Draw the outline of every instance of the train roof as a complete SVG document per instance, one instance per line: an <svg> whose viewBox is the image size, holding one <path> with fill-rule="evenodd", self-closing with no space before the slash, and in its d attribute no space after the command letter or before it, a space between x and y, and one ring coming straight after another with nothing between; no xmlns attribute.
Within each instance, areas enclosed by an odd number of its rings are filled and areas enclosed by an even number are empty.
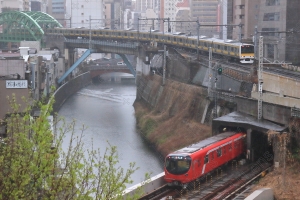
<svg viewBox="0 0 300 200"><path fill-rule="evenodd" d="M223 140L236 134L238 134L235 132L225 132L209 138L203 140L197 143L191 145L187 147L185 147L176 151L170 154L176 154L187 153L187 154L195 152L201 149L219 141Z"/></svg>
<svg viewBox="0 0 300 200"><path fill-rule="evenodd" d="M251 45L253 44L243 43L242 43L238 41L229 39L225 40L217 38L212 38L202 35L199 36L199 42L200 41L204 41L213 43L213 42L222 44L226 44L234 46L247 45ZM186 37L191 38L197 40L198 38L198 36L192 35L194 36L188 36Z"/></svg>

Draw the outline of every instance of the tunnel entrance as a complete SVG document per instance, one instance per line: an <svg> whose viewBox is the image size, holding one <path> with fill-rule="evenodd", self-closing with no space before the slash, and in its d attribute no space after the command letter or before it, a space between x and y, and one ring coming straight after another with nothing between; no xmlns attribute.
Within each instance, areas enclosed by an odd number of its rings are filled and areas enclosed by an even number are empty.
<svg viewBox="0 0 300 200"><path fill-rule="evenodd" d="M247 133L246 142L246 158L250 161L255 162L259 161L260 162L272 162L274 157L273 146L268 140L268 131L273 130L271 131L282 132L287 128L263 119L259 120L252 116L237 112L233 112L229 114L218 118L213 120L212 126L213 135L216 135L222 132L226 131L230 131Z"/></svg>
<svg viewBox="0 0 300 200"><path fill-rule="evenodd" d="M251 142L249 146L249 149L251 152L250 156L251 155L249 159L253 162L264 159L265 160L269 162L273 161L274 155L273 148L272 144L268 141L268 135L265 133L259 131L255 131L255 130L250 133L252 134L248 134L247 137L252 137L247 140L250 140Z"/></svg>

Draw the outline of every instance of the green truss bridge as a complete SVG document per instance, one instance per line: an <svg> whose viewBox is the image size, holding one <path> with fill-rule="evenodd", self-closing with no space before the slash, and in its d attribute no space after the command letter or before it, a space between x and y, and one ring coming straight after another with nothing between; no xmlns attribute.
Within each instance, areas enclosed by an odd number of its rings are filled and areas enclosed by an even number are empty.
<svg viewBox="0 0 300 200"><path fill-rule="evenodd" d="M62 25L55 19L51 16L47 14L42 12L30 11L11 11L7 12L0 13L0 26L2 31L0 33L0 42L18 42L26 40L27 41L40 41L44 35L44 30L57 27L62 27Z"/></svg>

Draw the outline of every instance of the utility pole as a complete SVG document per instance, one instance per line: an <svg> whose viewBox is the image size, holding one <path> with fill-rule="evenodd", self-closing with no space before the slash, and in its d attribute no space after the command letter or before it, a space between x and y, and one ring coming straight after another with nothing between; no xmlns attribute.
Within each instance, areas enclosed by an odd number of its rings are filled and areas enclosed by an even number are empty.
<svg viewBox="0 0 300 200"><path fill-rule="evenodd" d="M197 59L199 59L199 41L200 27L199 19L198 17L196 22L197 24Z"/></svg>
<svg viewBox="0 0 300 200"><path fill-rule="evenodd" d="M167 60L166 60L168 55L168 51L166 49L166 45L164 45L164 49L162 50L158 50L159 53L163 53L163 80L162 84L163 86L165 85L166 73L166 66Z"/></svg>
<svg viewBox="0 0 300 200"><path fill-rule="evenodd" d="M208 95L209 97L212 96L211 92L212 94L211 88L212 84L211 80L212 82L212 65L211 67L212 61L212 50L210 46L209 49L209 76L208 91Z"/></svg>
<svg viewBox="0 0 300 200"><path fill-rule="evenodd" d="M263 95L263 88L262 90L263 84L263 76L262 78L263 72L263 65L272 64L278 65L279 64L292 64L290 63L283 63L285 62L279 63L272 62L268 63L264 63L263 50L264 43L263 40L263 36L260 36L259 38L258 51L258 119L259 121L262 117L263 113L262 107ZM256 53L257 41L256 43L257 37L257 33L293 33L293 31L262 31L258 32L257 29L257 25L255 28L255 42L254 40L255 48L254 50L255 54L255 58L257 57Z"/></svg>
<svg viewBox="0 0 300 200"><path fill-rule="evenodd" d="M254 41L254 57L257 58L257 37L258 31L257 30L257 26L255 26L255 30Z"/></svg>
<svg viewBox="0 0 300 200"><path fill-rule="evenodd" d="M239 41L241 44L242 40L242 24L239 24L238 28L239 26Z"/></svg>
<svg viewBox="0 0 300 200"><path fill-rule="evenodd" d="M167 56L166 45L164 45L164 50L163 55L164 53L163 60L163 84L162 84L164 87L165 83L166 69L166 60Z"/></svg>
<svg viewBox="0 0 300 200"><path fill-rule="evenodd" d="M91 46L91 15L89 15L89 49L91 50L92 49Z"/></svg>
<svg viewBox="0 0 300 200"><path fill-rule="evenodd" d="M258 94L259 92L258 99L258 120L261 120L262 116L262 104L263 92L262 94L263 79L262 75L263 71L263 36L260 36L259 41L259 55L258 72Z"/></svg>
<svg viewBox="0 0 300 200"><path fill-rule="evenodd" d="M213 92L214 96L214 118L217 118L218 117L217 112L217 93L218 95L217 90L217 83L218 79L217 76L218 74L217 69L219 68L219 64L215 64L214 69L215 67L214 74L214 78L215 76L214 81L214 94Z"/></svg>

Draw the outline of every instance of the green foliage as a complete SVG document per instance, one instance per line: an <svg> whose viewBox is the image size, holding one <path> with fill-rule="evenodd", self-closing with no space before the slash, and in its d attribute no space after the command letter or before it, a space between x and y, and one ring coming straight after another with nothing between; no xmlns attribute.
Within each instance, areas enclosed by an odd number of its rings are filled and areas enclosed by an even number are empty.
<svg viewBox="0 0 300 200"><path fill-rule="evenodd" d="M297 142L297 139L293 137L291 137L290 142L288 148L291 153L291 155L294 161L298 162L299 164L300 162L300 148Z"/></svg>
<svg viewBox="0 0 300 200"><path fill-rule="evenodd" d="M11 105L12 111L6 120L7 124L7 138L4 139L0 149L0 199L6 200L23 199L58 199L96 199L100 200L119 199L123 199L122 194L126 188L126 184L132 183L130 176L138 169L134 163L130 163L129 169L125 170L118 166L118 160L117 147L110 145L102 155L99 150L92 149L88 150L83 149L83 136L84 126L80 135L75 137L74 130L75 122L67 124L61 119L59 127L54 136L48 120L47 120L52 110L53 99L50 104L44 105L38 102L32 103L40 108L41 113L39 117L34 120L30 115L31 108L29 107L20 113L20 107L13 96L11 100ZM66 145L66 135L69 138L68 149L63 151L62 144ZM127 199L138 199L139 194ZM57 123L53 123L55 128Z"/></svg>
<svg viewBox="0 0 300 200"><path fill-rule="evenodd" d="M145 122L141 129L142 133L146 136L152 132L153 132L157 125L156 121L150 118L148 118Z"/></svg>

